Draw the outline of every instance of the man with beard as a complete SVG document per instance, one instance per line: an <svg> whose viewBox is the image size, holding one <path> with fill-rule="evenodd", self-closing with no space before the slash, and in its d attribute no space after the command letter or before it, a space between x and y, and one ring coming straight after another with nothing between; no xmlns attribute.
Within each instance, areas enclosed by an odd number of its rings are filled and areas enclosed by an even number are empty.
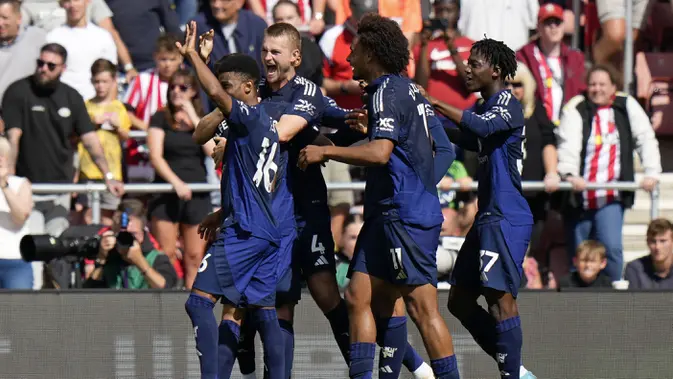
<svg viewBox="0 0 673 379"><path fill-rule="evenodd" d="M73 158L75 147L73 137L78 137L96 165L104 175L106 185L111 193L117 196L123 195L123 185L114 179L114 175L109 169L99 140L86 110L83 99L76 90L60 81L61 76L65 69L67 53L64 47L58 44L50 43L41 48L35 73L31 76L18 80L9 86L2 101L3 114L9 139L12 146L12 153L10 157L10 170L20 176L26 177L33 183L72 183L74 175ZM35 211L41 213L44 219L42 227L34 223L30 226L43 230L31 230L31 233L46 233L57 236L69 226L67 217L70 206L70 194L35 196Z"/></svg>

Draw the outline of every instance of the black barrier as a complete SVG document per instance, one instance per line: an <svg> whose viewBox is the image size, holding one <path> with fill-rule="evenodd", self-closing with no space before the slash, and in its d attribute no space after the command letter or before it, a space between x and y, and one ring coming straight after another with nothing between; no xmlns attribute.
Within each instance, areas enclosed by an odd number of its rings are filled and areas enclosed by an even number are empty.
<svg viewBox="0 0 673 379"><path fill-rule="evenodd" d="M71 292L0 292L0 379L198 379L199 375L192 328L184 310L185 292L95 292L75 291ZM673 379L673 293L588 293L523 292L518 300L524 326L524 364L541 379L635 379ZM293 379L347 378L347 369L332 338L328 323L308 296L297 308L295 331L297 335ZM451 327L462 379L499 378L494 362L483 353L465 330L446 310L447 292L441 292L440 299L443 314ZM421 352L423 343L415 327L410 325L410 341ZM401 378L410 378L410 374L404 372ZM236 367L234 378L241 378Z"/></svg>

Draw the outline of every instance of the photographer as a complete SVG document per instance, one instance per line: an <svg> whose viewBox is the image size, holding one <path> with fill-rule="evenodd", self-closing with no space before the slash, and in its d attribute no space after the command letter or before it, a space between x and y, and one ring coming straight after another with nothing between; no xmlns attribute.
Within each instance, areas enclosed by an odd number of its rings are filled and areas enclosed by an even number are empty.
<svg viewBox="0 0 673 379"><path fill-rule="evenodd" d="M154 246L146 229L146 222L144 208L140 201L132 199L122 201L112 229L103 232L96 261L93 270L87 276L84 287L89 288L141 289L174 288L177 282L177 275L168 257L161 252ZM134 238L133 244L128 248L121 247L117 240L118 233L122 228L123 211L128 215L128 222L126 229Z"/></svg>

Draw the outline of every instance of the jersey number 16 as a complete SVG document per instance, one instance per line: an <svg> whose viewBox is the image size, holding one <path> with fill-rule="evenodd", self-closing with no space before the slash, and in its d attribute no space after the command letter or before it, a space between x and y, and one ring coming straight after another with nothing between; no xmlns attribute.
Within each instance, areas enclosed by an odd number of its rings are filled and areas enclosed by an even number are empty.
<svg viewBox="0 0 673 379"><path fill-rule="evenodd" d="M256 165L257 169L253 177L253 180L256 186L260 186L261 183L264 182L264 189L270 194L273 190L273 183L279 166L274 161L276 154L278 143L274 142L272 145L266 136L262 142L262 150L259 155L259 158Z"/></svg>

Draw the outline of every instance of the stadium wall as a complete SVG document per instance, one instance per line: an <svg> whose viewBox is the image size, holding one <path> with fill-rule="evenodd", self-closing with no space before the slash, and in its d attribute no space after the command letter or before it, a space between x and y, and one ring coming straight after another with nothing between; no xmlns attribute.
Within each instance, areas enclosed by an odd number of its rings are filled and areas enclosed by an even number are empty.
<svg viewBox="0 0 673 379"><path fill-rule="evenodd" d="M0 297L0 379L30 379L35 378L66 379L199 379L198 364L191 325L184 311L184 302L187 296L184 292L99 292L85 291L57 292L3 292ZM519 303L524 325L524 364L542 379L619 378L673 379L673 295L669 292L634 293L630 292L522 292ZM307 294L296 310L295 331L297 335L293 379L347 378L347 369L332 338L329 324ZM499 377L494 362L483 353L466 331L446 310L447 292L440 292L440 306L452 332L462 378L474 379ZM420 351L424 351L422 341L414 325L409 325L410 341ZM400 378L411 377L407 371ZM258 368L261 351L258 346ZM236 367L234 378L240 378Z"/></svg>

